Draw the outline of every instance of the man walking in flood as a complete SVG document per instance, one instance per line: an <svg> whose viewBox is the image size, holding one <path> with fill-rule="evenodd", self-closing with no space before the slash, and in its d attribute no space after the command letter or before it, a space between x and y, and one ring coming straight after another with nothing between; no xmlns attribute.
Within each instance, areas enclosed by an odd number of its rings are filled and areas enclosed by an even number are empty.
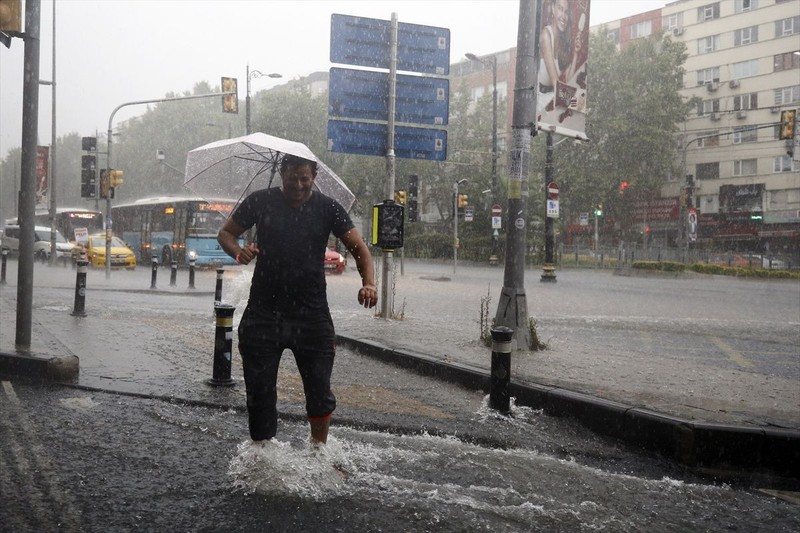
<svg viewBox="0 0 800 533"><path fill-rule="evenodd" d="M259 190L249 195L232 214L218 234L218 242L228 254L244 265L257 258L248 302L238 329L238 345L242 358L247 397L250 437L256 442L267 442L275 436L277 428L277 374L283 349L292 349L303 384L313 447L326 443L331 416L336 406L336 400L331 390L330 380L335 354L335 334L327 300L324 255L330 233L340 239L355 259L362 281L357 297L358 303L366 308L375 307L377 299L373 262L368 248L346 211L337 201L312 189L317 172L317 162L286 154L282 159L280 170L282 187ZM237 239L252 226L256 227L256 242L242 248Z"/></svg>

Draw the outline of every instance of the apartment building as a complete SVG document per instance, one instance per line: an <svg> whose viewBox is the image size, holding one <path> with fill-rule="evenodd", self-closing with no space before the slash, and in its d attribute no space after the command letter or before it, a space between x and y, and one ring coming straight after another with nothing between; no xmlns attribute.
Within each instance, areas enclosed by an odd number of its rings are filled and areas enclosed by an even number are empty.
<svg viewBox="0 0 800 533"><path fill-rule="evenodd" d="M800 0L678 0L660 9L604 24L621 47L637 39L664 32L686 44L688 55L682 93L687 98L698 97L701 101L684 125L676 142L679 148L681 174L667 178L662 194L663 198L687 196L696 210L698 223L697 244L717 248L767 251L797 255L800 248L800 139L779 140L779 123L782 110L800 108Z"/></svg>

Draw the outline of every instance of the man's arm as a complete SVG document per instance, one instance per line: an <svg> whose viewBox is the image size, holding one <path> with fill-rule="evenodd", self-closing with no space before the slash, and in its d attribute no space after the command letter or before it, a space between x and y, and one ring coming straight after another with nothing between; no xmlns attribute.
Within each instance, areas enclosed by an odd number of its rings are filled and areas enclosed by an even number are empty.
<svg viewBox="0 0 800 533"><path fill-rule="evenodd" d="M358 298L359 304L367 308L375 307L377 300L377 290L375 282L374 268L371 254L366 244L357 229L353 228L340 237L342 242L350 252L355 259L358 270L362 278L362 287L358 293Z"/></svg>
<svg viewBox="0 0 800 533"><path fill-rule="evenodd" d="M258 249L252 244L243 248L239 246L238 238L245 232L245 228L236 223L232 218L228 219L218 233L217 239L223 250L230 256L236 259L239 264L247 265L258 253Z"/></svg>

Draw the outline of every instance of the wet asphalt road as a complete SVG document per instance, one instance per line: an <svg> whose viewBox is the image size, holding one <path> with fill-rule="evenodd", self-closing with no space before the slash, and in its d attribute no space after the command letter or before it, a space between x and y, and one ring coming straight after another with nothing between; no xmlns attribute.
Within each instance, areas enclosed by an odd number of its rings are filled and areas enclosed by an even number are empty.
<svg viewBox="0 0 800 533"><path fill-rule="evenodd" d="M394 425L375 418L369 406L345 407L336 416L326 456L308 450L306 421L290 412L282 416L277 445L265 451L247 447L245 413L240 409L203 406L61 386L4 381L0 390L0 518L3 531L584 531L797 531L800 526L800 506L756 490L695 479L671 463L595 436L563 419L554 419L529 409L515 408L513 418L499 417L486 409L482 394L397 372L386 365L358 365L366 380L394 373L407 403L424 396L427 411L417 416L429 419L430 432L411 417L397 416ZM436 420L431 419L438 404L442 409ZM355 370L347 363L341 371Z"/></svg>

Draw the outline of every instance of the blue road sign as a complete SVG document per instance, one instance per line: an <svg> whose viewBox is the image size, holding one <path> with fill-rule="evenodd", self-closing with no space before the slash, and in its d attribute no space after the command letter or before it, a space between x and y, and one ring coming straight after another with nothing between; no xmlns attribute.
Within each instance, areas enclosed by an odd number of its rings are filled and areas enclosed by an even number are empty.
<svg viewBox="0 0 800 533"><path fill-rule="evenodd" d="M330 71L329 82L329 117L336 118L388 121L389 74L385 72L368 71L333 67ZM448 79L403 75L396 76L395 122L434 125L447 125L449 108L449 83Z"/></svg>
<svg viewBox="0 0 800 533"><path fill-rule="evenodd" d="M331 62L336 63L387 69L390 69L391 21L336 14L332 14L330 57ZM398 70L440 75L444 76L449 74L450 49L450 29L404 23L398 23L398 42L396 67Z"/></svg>
<svg viewBox="0 0 800 533"><path fill-rule="evenodd" d="M387 150L388 124L356 122L339 120L328 120L328 149L333 152L377 156L385 156ZM443 130L402 126L395 126L395 157L424 160L442 161L446 160L447 132Z"/></svg>

